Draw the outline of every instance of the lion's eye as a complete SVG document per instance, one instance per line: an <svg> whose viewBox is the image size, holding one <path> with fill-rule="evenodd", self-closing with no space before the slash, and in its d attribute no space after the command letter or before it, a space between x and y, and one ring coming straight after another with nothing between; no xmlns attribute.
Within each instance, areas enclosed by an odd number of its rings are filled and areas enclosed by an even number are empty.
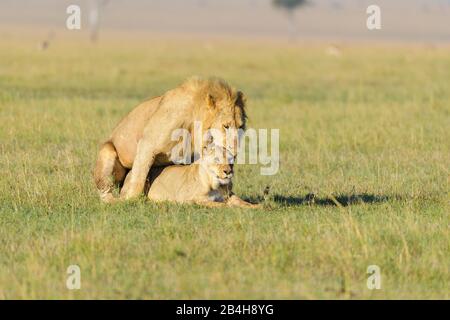
<svg viewBox="0 0 450 320"><path fill-rule="evenodd" d="M225 125L223 126L225 129L229 129L229 125Z"/></svg>

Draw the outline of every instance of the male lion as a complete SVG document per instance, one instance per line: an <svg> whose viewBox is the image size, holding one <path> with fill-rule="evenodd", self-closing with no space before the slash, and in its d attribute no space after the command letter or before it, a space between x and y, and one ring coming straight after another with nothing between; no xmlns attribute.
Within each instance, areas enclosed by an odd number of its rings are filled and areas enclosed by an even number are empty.
<svg viewBox="0 0 450 320"><path fill-rule="evenodd" d="M235 207L258 208L259 206L242 200L231 192L232 183L234 158L230 152L224 148L210 145L204 148L204 152L202 157L191 165L173 165L161 168L152 168L150 171L145 191L149 199L156 201L173 201L181 203L193 203L210 207L221 207L226 206Z"/></svg>
<svg viewBox="0 0 450 320"><path fill-rule="evenodd" d="M185 82L176 88L168 91L163 95L143 102L122 119L113 131L109 139L101 147L94 172L94 179L101 198L105 202L111 202L115 200L112 194L113 185L123 185L120 195L120 199L128 199L138 196L142 193L149 170L154 166L163 166L172 164L171 159L171 151L178 142L171 139L171 135L175 129L187 129L192 136L195 121L201 121L204 131L211 129L218 129L222 133L223 141L215 141L216 145L226 146L225 139L227 130L245 128L246 119L245 108L245 99L243 93L232 88L224 81L219 79L205 79L193 78ZM237 148L232 148L232 155L236 156Z"/></svg>

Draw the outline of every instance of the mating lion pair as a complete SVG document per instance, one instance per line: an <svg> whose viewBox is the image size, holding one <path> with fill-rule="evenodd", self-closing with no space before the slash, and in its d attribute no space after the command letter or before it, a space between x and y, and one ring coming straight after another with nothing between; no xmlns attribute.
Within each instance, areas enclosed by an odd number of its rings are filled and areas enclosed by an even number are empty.
<svg viewBox="0 0 450 320"><path fill-rule="evenodd" d="M222 80L216 79L202 79L194 78L160 96L141 103L119 122L108 141L101 146L94 172L95 182L101 198L105 203L137 197L146 189L149 198L158 201L165 200L181 202L192 202L210 206L233 206L252 207L256 206L241 199L232 193L233 160L236 156L238 136L230 143L226 139L228 130L244 129L246 121L245 100L243 93L235 90ZM213 141L214 147L210 146L204 149L203 156L191 165L174 165L171 161L171 152L178 142L172 140L172 131L179 129L186 129L193 138L191 142L192 147L195 141L194 126L195 121L200 121L205 131L215 129L221 132L222 141ZM113 198L112 191L115 185L123 186L119 198ZM218 163L214 160L217 149L228 161Z"/></svg>

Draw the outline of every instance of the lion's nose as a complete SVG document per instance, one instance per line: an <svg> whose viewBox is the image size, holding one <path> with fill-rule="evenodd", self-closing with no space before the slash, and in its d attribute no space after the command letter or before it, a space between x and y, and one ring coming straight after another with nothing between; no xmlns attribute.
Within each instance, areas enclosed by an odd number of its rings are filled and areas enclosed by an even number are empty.
<svg viewBox="0 0 450 320"><path fill-rule="evenodd" d="M232 174L233 171L231 167L228 167L223 170L224 174L228 175Z"/></svg>

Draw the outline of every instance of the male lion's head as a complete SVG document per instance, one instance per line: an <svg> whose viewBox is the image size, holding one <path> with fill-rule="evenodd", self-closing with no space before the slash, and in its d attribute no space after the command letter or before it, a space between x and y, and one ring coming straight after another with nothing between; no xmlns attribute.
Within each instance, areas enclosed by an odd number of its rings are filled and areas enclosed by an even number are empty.
<svg viewBox="0 0 450 320"><path fill-rule="evenodd" d="M202 80L196 79L190 81L195 84L196 88L195 102L197 106L197 113L202 120L203 132L209 131L216 145L224 147L231 152L234 157L237 153L238 141L239 137L238 132L239 129L244 130L246 125L245 98L243 93L232 88L224 81L220 79L216 79Z"/></svg>

